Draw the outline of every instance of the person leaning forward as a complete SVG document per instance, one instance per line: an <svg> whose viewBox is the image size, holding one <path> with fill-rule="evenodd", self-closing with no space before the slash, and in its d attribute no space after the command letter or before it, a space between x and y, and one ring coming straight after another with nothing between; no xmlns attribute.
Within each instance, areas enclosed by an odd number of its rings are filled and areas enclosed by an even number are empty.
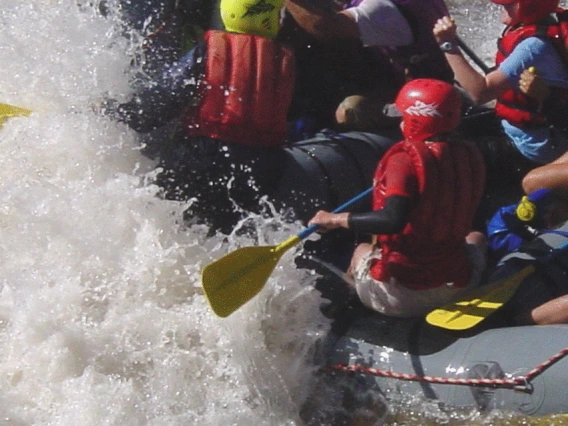
<svg viewBox="0 0 568 426"><path fill-rule="evenodd" d="M261 0L256 3L246 0L222 0L220 4L221 15L226 31L210 30L205 33L203 41L172 66L165 70L157 82L139 93L130 101L119 105L111 102L106 105L106 113L140 132L147 132L160 127L181 113L177 134L167 146L162 147L158 155L163 172L158 177L158 184L163 187L167 198L178 199L195 199L190 212L224 231L229 231L242 215L241 210L255 210L262 195L271 192L278 181L281 173L283 149L287 135L287 113L293 96L295 75L295 59L291 48L274 40L280 26L281 0Z"/></svg>
<svg viewBox="0 0 568 426"><path fill-rule="evenodd" d="M402 116L401 129L405 139L390 148L379 162L375 175L373 197L373 211L366 213L331 213L319 210L309 223L325 230L342 228L373 235L374 244L362 243L355 250L348 273L354 277L355 289L364 305L386 315L400 317L420 316L448 302L466 289L477 285L485 265L485 237L479 232L471 232L474 217L484 190L485 169L481 154L474 145L453 139L451 135L461 119L461 96L455 87L445 82L432 79L415 79L404 86L396 98L395 105Z"/></svg>

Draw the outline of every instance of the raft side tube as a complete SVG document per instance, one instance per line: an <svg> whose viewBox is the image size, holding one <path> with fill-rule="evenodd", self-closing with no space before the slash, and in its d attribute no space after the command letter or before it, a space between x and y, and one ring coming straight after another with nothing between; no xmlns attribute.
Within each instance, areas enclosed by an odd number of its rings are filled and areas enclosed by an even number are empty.
<svg viewBox="0 0 568 426"><path fill-rule="evenodd" d="M568 344L568 325L553 326L527 326L487 330L474 337L457 339L450 345L437 352L420 355L399 351L387 346L379 346L349 337L339 339L328 363L330 367L340 364L357 365L367 368L375 368L387 374L383 376L366 373L354 373L365 377L365 381L372 380L374 385L393 400L416 397L440 401L447 407L473 409L484 411L495 409L510 410L524 415L541 416L552 414L568 413L568 399L565 394L568 383L568 360L564 355L555 363L526 382L527 390L499 386L500 379L522 378L565 349ZM450 383L455 379L473 380L480 379L490 379L488 386L462 385ZM421 346L423 336L415 336L417 340L408 344ZM388 377L388 375L406 375L410 380ZM420 380L424 377L438 379L443 383ZM348 373L336 372L332 374L344 374L348 381Z"/></svg>
<svg viewBox="0 0 568 426"><path fill-rule="evenodd" d="M378 389L393 401L415 397L439 401L448 407L486 411L494 409L509 410L525 415L540 416L568 413L568 399L565 394L568 383L568 325L528 326L513 326L523 310L568 293L566 277L568 273L568 221L557 228L541 234L518 251L506 256L489 276L488 282L499 281L517 272L529 264L536 264L537 270L522 281L516 292L503 307L472 329L461 331L451 331L428 324L421 318L394 318L367 311L348 324L340 336L331 332L321 344L316 364L323 366L327 375L343 375L345 383L353 382L355 376L360 384L364 381L370 389ZM364 372L350 373L333 368L343 364ZM370 372L368 368L377 369L381 374Z"/></svg>
<svg viewBox="0 0 568 426"><path fill-rule="evenodd" d="M390 135L380 135L362 132L332 133L323 133L314 138L295 143L286 149L284 172L279 185L272 197L279 208L292 210L296 220L308 221L318 209L331 210L371 186L375 170L378 162L387 149L400 139L398 132L392 131ZM361 211L369 208L370 198L363 200L349 211Z"/></svg>

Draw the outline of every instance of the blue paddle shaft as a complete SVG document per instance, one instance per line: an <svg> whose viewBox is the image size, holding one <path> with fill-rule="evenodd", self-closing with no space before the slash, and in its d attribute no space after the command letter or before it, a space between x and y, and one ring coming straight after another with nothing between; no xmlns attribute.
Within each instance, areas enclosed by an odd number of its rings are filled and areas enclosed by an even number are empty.
<svg viewBox="0 0 568 426"><path fill-rule="evenodd" d="M374 187L371 187L366 190L338 207L330 213L339 213L343 211L356 203L371 193ZM319 226L317 225L311 225L296 235L302 240L306 238L317 230Z"/></svg>

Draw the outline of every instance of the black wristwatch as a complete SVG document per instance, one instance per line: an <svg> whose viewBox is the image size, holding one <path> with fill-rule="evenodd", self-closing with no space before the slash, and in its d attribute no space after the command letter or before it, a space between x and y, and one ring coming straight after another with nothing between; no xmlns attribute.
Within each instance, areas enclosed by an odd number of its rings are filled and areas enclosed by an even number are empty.
<svg viewBox="0 0 568 426"><path fill-rule="evenodd" d="M444 42L439 45L440 49L444 52L447 52L454 51L454 50L456 46L453 42L449 41L445 41L447 42Z"/></svg>

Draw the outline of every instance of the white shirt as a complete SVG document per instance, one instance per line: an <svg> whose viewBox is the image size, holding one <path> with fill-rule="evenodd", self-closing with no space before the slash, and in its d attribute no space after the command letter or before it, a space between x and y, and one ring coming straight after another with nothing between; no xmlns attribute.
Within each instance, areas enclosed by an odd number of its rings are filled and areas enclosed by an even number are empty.
<svg viewBox="0 0 568 426"><path fill-rule="evenodd" d="M392 46L392 47L409 45L413 43L413 36L412 31L407 21L395 5L389 0L363 0L359 6L349 8L344 11L353 17L358 26L361 40L365 46Z"/></svg>

